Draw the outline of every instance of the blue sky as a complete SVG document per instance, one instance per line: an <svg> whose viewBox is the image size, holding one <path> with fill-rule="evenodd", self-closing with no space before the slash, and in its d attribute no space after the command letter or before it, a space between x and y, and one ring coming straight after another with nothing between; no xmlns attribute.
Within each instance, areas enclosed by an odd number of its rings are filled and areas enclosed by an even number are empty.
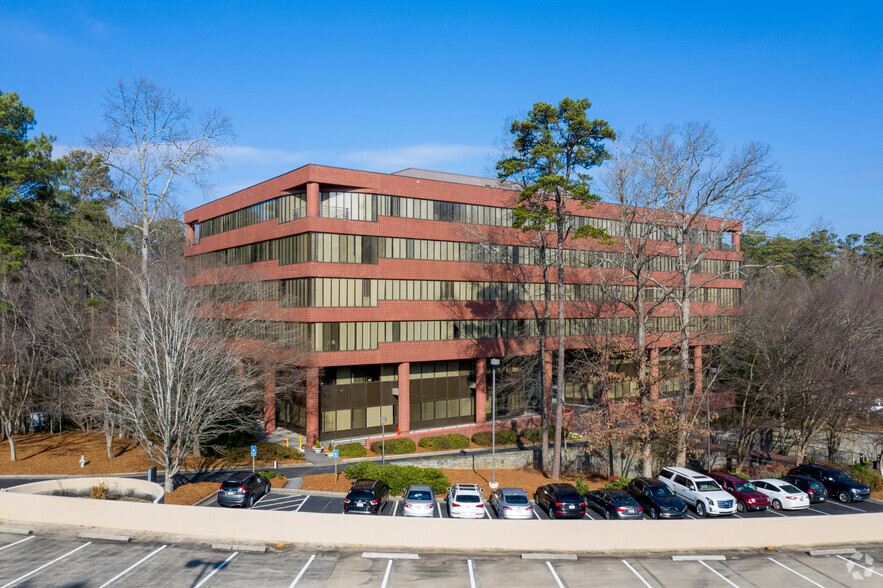
<svg viewBox="0 0 883 588"><path fill-rule="evenodd" d="M800 235L821 221L840 235L883 231L883 34L883 6L878 2L649 3L577 2L264 2L253 8L247 2L52 2L5 0L0 8L0 90L17 92L37 112L38 130L56 136L60 145L76 145L100 126L103 95L117 80L145 75L197 107L219 107L232 118L239 138L215 177L213 194L187 190L179 198L184 209L311 162L389 173L410 166L485 176L493 167L508 118L522 116L535 101L555 102L565 96L590 98L593 114L626 135L639 126L707 120L730 149L755 139L770 144L791 191L798 197L794 222L780 231Z"/></svg>

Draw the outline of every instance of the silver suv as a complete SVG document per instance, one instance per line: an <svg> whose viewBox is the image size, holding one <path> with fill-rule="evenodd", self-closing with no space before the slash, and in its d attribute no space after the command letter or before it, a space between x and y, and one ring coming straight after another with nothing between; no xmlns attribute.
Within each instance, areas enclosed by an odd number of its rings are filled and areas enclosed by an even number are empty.
<svg viewBox="0 0 883 588"><path fill-rule="evenodd" d="M723 490L713 478L687 468L673 467L665 467L657 478L670 487L675 494L688 504L693 506L698 516L731 515L736 512L736 502L733 496Z"/></svg>

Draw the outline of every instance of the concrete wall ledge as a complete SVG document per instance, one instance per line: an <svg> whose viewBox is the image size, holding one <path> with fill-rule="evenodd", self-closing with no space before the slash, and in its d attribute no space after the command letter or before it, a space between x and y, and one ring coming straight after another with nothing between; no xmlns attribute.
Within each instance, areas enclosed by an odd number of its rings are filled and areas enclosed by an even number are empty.
<svg viewBox="0 0 883 588"><path fill-rule="evenodd" d="M436 519L418 520L395 517L369 517L332 514L220 509L185 506L108 501L0 492L0 516L3 524L58 526L149 536L173 536L180 540L212 543L305 544L328 548L388 551L516 552L601 553L692 551L706 553L724 550L844 545L883 543L883 513L834 516L745 519L722 521L689 520L673 521L525 521Z"/></svg>
<svg viewBox="0 0 883 588"><path fill-rule="evenodd" d="M103 483L115 496L126 496L139 495L151 498L154 503L164 503L164 488L156 483L136 479L111 477L83 477L58 479L28 483L4 489L0 493L47 495L60 492L88 495L91 488Z"/></svg>

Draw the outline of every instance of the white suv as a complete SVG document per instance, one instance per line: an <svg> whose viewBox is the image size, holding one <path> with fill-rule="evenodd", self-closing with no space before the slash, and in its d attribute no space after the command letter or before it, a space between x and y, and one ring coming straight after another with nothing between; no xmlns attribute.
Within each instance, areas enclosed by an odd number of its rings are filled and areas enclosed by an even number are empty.
<svg viewBox="0 0 883 588"><path fill-rule="evenodd" d="M485 518L485 510L481 491L477 484L455 484L452 488L448 488L447 493L447 503L448 513L451 518Z"/></svg>
<svg viewBox="0 0 883 588"><path fill-rule="evenodd" d="M736 511L736 502L733 496L722 490L715 480L705 475L689 469L677 467L666 467L659 474L657 478L670 487L675 494L693 507L699 516L726 515L733 515Z"/></svg>

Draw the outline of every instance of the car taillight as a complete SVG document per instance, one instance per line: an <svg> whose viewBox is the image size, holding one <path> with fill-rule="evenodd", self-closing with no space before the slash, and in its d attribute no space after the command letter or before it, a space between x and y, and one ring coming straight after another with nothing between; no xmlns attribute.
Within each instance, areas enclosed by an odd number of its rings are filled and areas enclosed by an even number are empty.
<svg viewBox="0 0 883 588"><path fill-rule="evenodd" d="M484 507L483 503L479 503L477 506L477 508L482 508Z"/></svg>
<svg viewBox="0 0 883 588"><path fill-rule="evenodd" d="M223 490L223 485L222 483L219 487L219 490Z"/></svg>
<svg viewBox="0 0 883 588"><path fill-rule="evenodd" d="M809 489L807 490L808 494L813 495L815 493L813 489Z"/></svg>
<svg viewBox="0 0 883 588"><path fill-rule="evenodd" d="M794 496L787 496L785 497L789 500L798 500L798 497Z"/></svg>
<svg viewBox="0 0 883 588"><path fill-rule="evenodd" d="M244 493L246 490L246 488L245 484L242 484L241 489Z"/></svg>
<svg viewBox="0 0 883 588"><path fill-rule="evenodd" d="M532 506L528 506L527 505L526 510L533 510L533 507Z"/></svg>
<svg viewBox="0 0 883 588"><path fill-rule="evenodd" d="M555 507L563 507L564 505L564 503L556 502L554 504Z"/></svg>
<svg viewBox="0 0 883 588"><path fill-rule="evenodd" d="M587 505L584 503L579 503L579 507L583 508Z"/></svg>
<svg viewBox="0 0 883 588"><path fill-rule="evenodd" d="M643 508L639 506L637 509L637 512L641 513L643 512Z"/></svg>
<svg viewBox="0 0 883 588"><path fill-rule="evenodd" d="M376 499L371 501L371 504L374 505L378 504L379 501Z"/></svg>
<svg viewBox="0 0 883 588"><path fill-rule="evenodd" d="M404 508L411 508L411 507L410 503L405 502L404 504Z"/></svg>
<svg viewBox="0 0 883 588"><path fill-rule="evenodd" d="M619 512L627 512L627 509L625 508L620 507L616 507L616 510Z"/></svg>
<svg viewBox="0 0 883 588"><path fill-rule="evenodd" d="M428 505L429 509L432 509L434 506L435 505L431 503Z"/></svg>
<svg viewBox="0 0 883 588"><path fill-rule="evenodd" d="M506 510L512 510L512 508L508 506L503 506L503 509Z"/></svg>
<svg viewBox="0 0 883 588"><path fill-rule="evenodd" d="M345 498L344 500L345 504L347 504L351 502L350 499Z"/></svg>
<svg viewBox="0 0 883 588"><path fill-rule="evenodd" d="M459 508L460 506L460 504L456 503L452 503L452 507L456 507Z"/></svg>

